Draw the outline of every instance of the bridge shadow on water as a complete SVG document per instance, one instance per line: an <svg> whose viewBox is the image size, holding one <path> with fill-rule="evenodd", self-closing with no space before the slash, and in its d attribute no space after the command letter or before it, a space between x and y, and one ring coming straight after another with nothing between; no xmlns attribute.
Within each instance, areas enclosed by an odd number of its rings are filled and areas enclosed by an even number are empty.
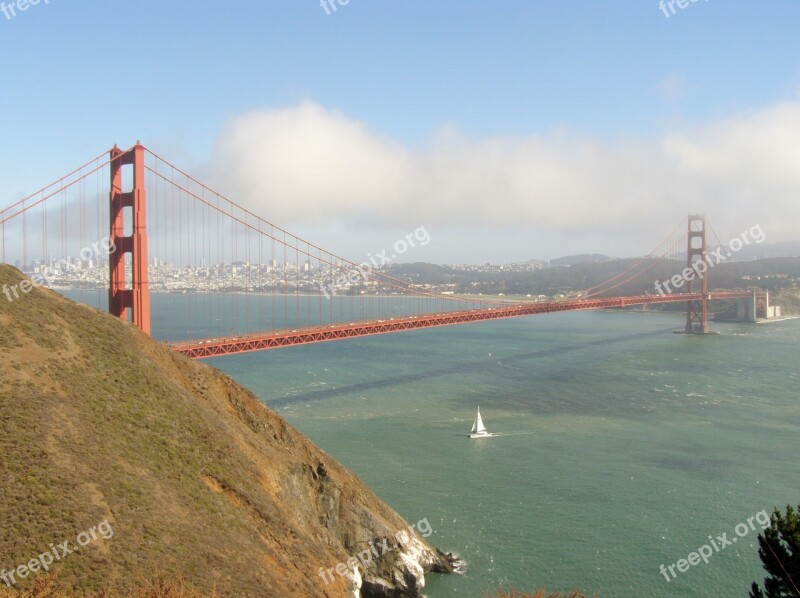
<svg viewBox="0 0 800 598"><path fill-rule="evenodd" d="M444 367L416 372L412 378L407 375L399 375L332 388L311 391L268 401L268 405L273 408L285 407L293 404L319 401L335 397L372 391L457 374L479 374L497 368L498 362L487 364L478 364L469 361ZM503 357L500 365L507 366L528 361L536 358L570 354L591 347L606 347L639 339L645 339L672 332L674 327L634 333L619 336L569 344ZM595 411L607 411L607 409L597 408L596 401L591 401L584 391L580 398L585 399L576 401L560 396L557 402L545 400L542 404L536 403L544 411L562 412L567 411L579 411L585 414ZM508 404L504 407L514 408L514 404ZM525 406L529 408L531 403L526 402ZM484 396L480 399L492 398ZM594 409L589 406L594 405Z"/></svg>

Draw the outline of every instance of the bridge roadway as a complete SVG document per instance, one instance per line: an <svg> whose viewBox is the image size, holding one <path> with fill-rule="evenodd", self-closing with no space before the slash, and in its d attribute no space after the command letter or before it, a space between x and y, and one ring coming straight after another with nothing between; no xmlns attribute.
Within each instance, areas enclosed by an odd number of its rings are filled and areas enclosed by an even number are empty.
<svg viewBox="0 0 800 598"><path fill-rule="evenodd" d="M683 302L702 299L700 292L664 295L645 295L621 297L559 300L543 302L518 303L458 311L355 322L344 324L332 324L287 330L246 334L237 336L169 343L170 348L191 358L197 359L295 346L343 339L483 321L560 312L617 308L650 304ZM709 293L708 300L740 299L752 297L752 291L721 291Z"/></svg>

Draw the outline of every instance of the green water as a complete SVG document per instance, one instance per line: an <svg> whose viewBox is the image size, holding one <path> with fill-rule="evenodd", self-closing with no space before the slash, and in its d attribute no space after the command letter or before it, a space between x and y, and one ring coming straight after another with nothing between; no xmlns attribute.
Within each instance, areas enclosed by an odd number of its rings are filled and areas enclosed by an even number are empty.
<svg viewBox="0 0 800 598"><path fill-rule="evenodd" d="M683 321L674 315L598 312L559 314L403 333L207 360L253 390L286 419L361 478L411 523L427 518L435 531L429 540L439 548L459 554L469 564L466 576L428 576L427 596L478 596L508 584L526 590L545 586L551 590L579 589L602 596L746 596L751 581L763 579L754 530L701 563L667 582L658 569L682 559L719 534L735 538L734 528L764 509L800 503L797 460L800 426L797 386L800 375L800 320L763 324L720 324L712 326L721 336L697 337L671 334ZM479 405L489 430L502 436L479 441L465 438ZM168 320L154 321L155 336L176 338L183 324L175 314ZM159 301L180 302L182 296L165 296Z"/></svg>
<svg viewBox="0 0 800 598"><path fill-rule="evenodd" d="M340 462L356 473L410 522L427 518L435 530L430 539L438 548L458 553L469 565L465 576L428 576L428 596L477 596L508 584L523 589L580 589L604 596L746 596L751 581L763 579L753 530L726 548L668 582L659 572L723 532L735 538L734 527L764 509L800 502L797 462L800 413L796 389L800 370L800 320L760 325L724 324L713 326L722 336L692 337L670 333L682 324L678 316L604 312L553 315L400 334L215 359L209 362L242 382ZM465 438L479 405L490 430L502 436L478 441Z"/></svg>

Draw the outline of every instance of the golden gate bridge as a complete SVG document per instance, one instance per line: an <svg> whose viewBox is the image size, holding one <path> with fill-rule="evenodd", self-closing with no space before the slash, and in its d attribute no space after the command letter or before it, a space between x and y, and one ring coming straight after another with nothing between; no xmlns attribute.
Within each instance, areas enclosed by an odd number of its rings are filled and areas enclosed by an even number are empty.
<svg viewBox="0 0 800 598"><path fill-rule="evenodd" d="M1 262L17 261L27 273L37 275L55 287L68 280L87 283L86 271L102 269L107 296L102 307L151 335L152 295L162 292L181 292L181 315L201 324L204 334L167 342L172 349L194 359L435 327L559 312L620 308L669 303L686 304L685 333L708 334L708 302L716 300L745 300L753 317L767 308L768 296L759 290L745 289L709 291L709 269L697 267L706 262L710 249L710 228L703 215L690 215L651 252L612 278L563 298L540 301L516 301L443 293L347 259L287 231L228 198L138 142L126 151L114 146L46 186L0 210ZM674 280L678 275L680 292L652 293L641 290L660 280ZM325 290L346 279L346 290L332 298ZM108 252L97 251L100 239ZM231 291L238 293L238 300L230 301ZM718 249L723 245L713 232Z"/></svg>

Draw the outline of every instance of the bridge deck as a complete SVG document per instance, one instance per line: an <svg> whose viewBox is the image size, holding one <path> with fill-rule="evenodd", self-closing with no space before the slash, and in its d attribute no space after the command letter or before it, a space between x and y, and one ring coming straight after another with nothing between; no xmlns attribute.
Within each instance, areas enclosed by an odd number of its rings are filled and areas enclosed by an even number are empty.
<svg viewBox="0 0 800 598"><path fill-rule="evenodd" d="M645 295L622 297L583 299L525 303L469 310L393 318L386 320L359 321L347 324L335 324L295 329L175 343L169 345L172 349L191 358L206 358L232 354L265 350L358 337L392 333L434 327L559 312L604 309L663 303L683 302L703 299L699 292L667 295ZM708 294L708 300L736 299L752 297L752 291L721 291Z"/></svg>

